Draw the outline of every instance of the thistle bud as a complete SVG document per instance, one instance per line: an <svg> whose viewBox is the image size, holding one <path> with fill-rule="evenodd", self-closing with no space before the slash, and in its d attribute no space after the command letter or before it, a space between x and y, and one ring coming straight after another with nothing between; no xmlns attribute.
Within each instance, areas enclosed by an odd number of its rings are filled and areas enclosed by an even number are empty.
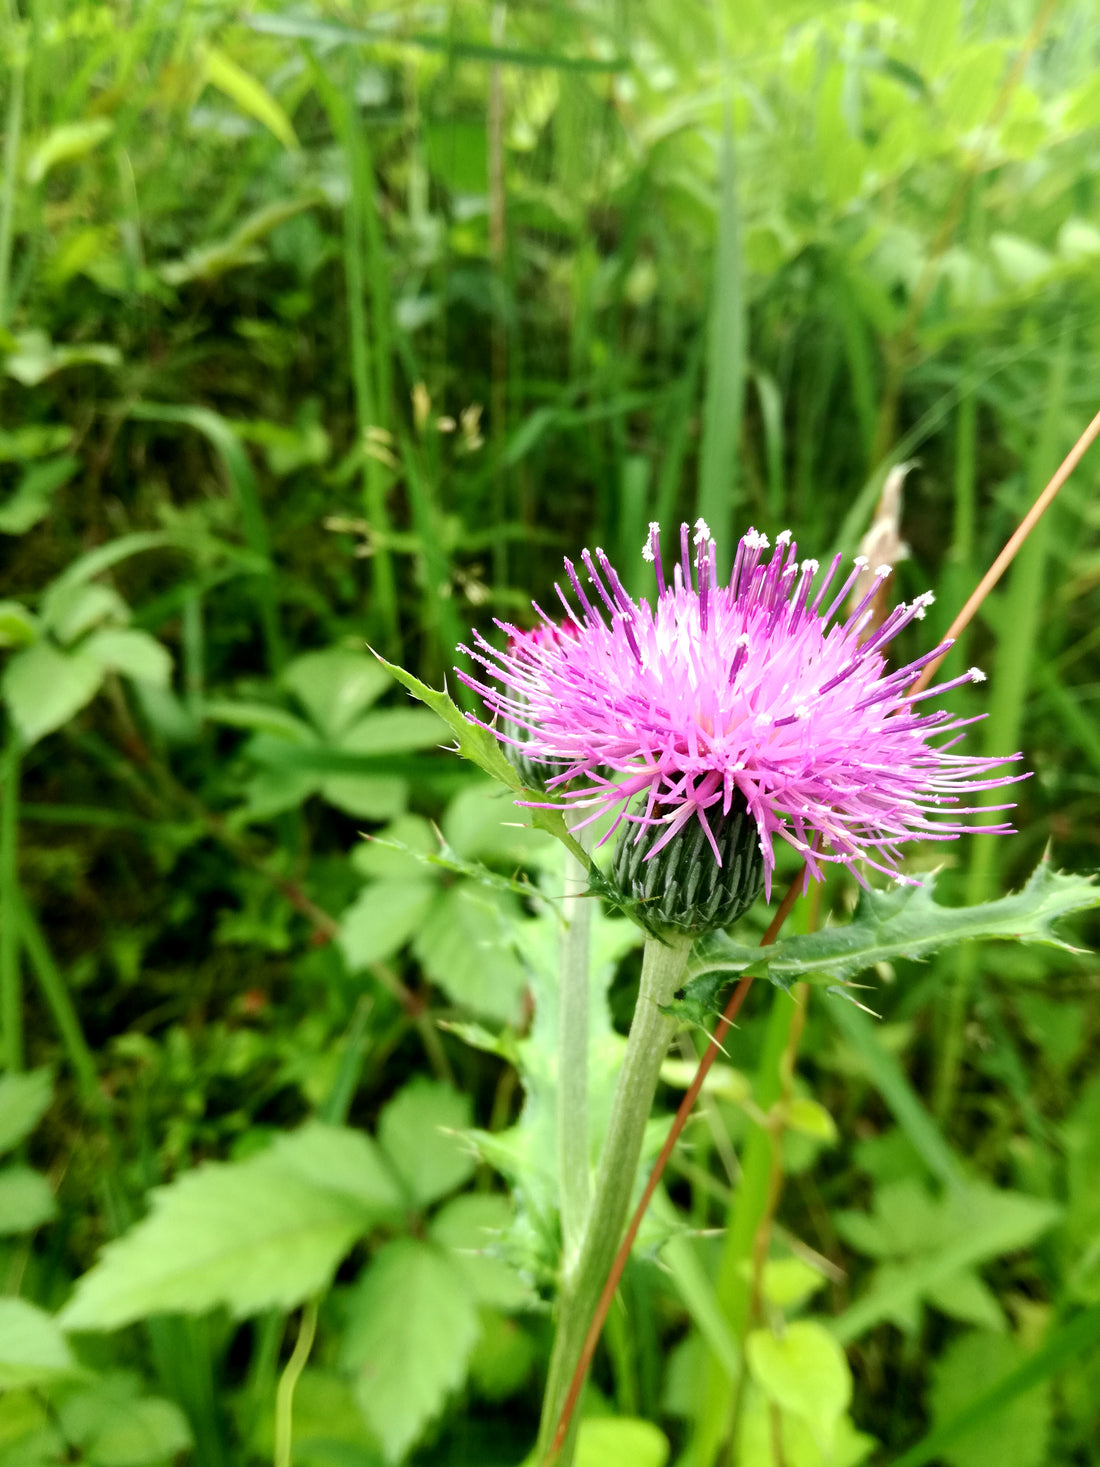
<svg viewBox="0 0 1100 1467"><path fill-rule="evenodd" d="M709 840L700 820L691 820L658 850L653 850L667 833L664 824L627 824L622 827L613 862L611 884L624 903L630 904L646 927L659 935L663 929L695 934L729 926L748 910L762 890L765 870L758 827L743 800L736 797L727 816L709 810L705 813L714 843Z"/></svg>

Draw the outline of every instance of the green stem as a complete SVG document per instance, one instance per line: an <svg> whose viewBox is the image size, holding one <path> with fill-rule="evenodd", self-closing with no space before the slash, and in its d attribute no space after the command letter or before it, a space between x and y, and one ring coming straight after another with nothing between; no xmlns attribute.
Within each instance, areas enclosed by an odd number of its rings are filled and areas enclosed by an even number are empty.
<svg viewBox="0 0 1100 1467"><path fill-rule="evenodd" d="M587 896L588 872L569 850L565 850L565 929L562 939L558 1007L558 1063L557 1122L563 1276L569 1280L578 1263L590 1198L588 1103L589 990L591 914L591 899ZM583 845L591 829L587 827L578 834Z"/></svg>
<svg viewBox="0 0 1100 1467"><path fill-rule="evenodd" d="M550 1447L591 1322L622 1237L636 1180L643 1141L662 1064L677 1023L664 1012L682 981L692 943L688 936L675 936L666 943L652 936L646 940L639 996L612 1105L611 1116L597 1174L594 1195L575 1270L563 1282L558 1308L557 1328L545 1394L536 1456L541 1461ZM570 1467L580 1413L575 1413L570 1430L555 1467Z"/></svg>
<svg viewBox="0 0 1100 1467"><path fill-rule="evenodd" d="M51 1013L73 1072L82 1101L88 1111L103 1119L108 1110L107 1100L100 1085L95 1059L85 1037L64 980L43 935L26 901L17 890L19 920L17 927L30 963Z"/></svg>
<svg viewBox="0 0 1100 1467"><path fill-rule="evenodd" d="M318 1316L318 1301L314 1298L303 1307L297 1342L279 1381L276 1395L274 1467L290 1467L292 1456L293 1428L292 1416L294 1391L310 1354L315 1336Z"/></svg>
<svg viewBox="0 0 1100 1467"><path fill-rule="evenodd" d="M719 1271L717 1297L733 1338L742 1345L750 1322L753 1290L751 1266L759 1227L767 1213L773 1173L773 1144L768 1130L752 1122L743 1153L741 1181L734 1198ZM712 1467L729 1433L735 1401L730 1389L728 1364L712 1354L708 1361L696 1436L686 1459L694 1467ZM754 1100L758 1110L766 1113L782 1094L782 1065L798 1010L786 992L775 992L766 1032Z"/></svg>
<svg viewBox="0 0 1100 1467"><path fill-rule="evenodd" d="M23 1068L23 1023L19 947L18 831L20 751L17 739L12 734L0 762L0 1025L2 1029L2 1048L0 1055L7 1070L16 1071Z"/></svg>
<svg viewBox="0 0 1100 1467"><path fill-rule="evenodd" d="M21 39L17 34L14 38L15 55L11 66L5 129L3 183L0 189L0 328L6 326L10 312L9 289L19 150L21 144L24 86L24 57L20 54ZM9 10L9 23L13 19Z"/></svg>

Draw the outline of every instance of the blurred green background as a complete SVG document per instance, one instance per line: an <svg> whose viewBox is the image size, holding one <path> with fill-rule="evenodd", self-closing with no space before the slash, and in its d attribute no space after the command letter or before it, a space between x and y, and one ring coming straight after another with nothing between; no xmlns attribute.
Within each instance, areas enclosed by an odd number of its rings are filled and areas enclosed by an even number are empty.
<svg viewBox="0 0 1100 1467"><path fill-rule="evenodd" d="M53 1310L103 1242L142 1210L144 1190L207 1158L246 1157L312 1113L372 1127L386 1102L428 1083L448 1123L500 1131L521 1103L507 1042L484 1054L452 1031L470 1020L521 1035L530 1023L529 973L509 941L486 950L483 933L524 918L522 899L361 842L367 830L431 851L436 820L455 851L507 874L555 864L439 745L441 726L376 668L365 643L440 687L468 630L551 603L562 556L602 544L632 591L646 590L645 525L703 516L727 550L745 529L793 530L805 555L855 554L893 465L908 463L895 594L938 593L913 657L933 642L1100 403L1100 12L1096 0L900 0L887 4L747 0L230 6L220 0L4 0L0 10L0 597L5 729L0 847L0 1014L6 1070L53 1066L55 1097L17 1166L25 1192L0 1219L3 1291ZM886 1018L866 1052L813 1009L802 1045L803 1082L837 1122L832 1144L794 1161L779 1218L835 1267L826 1316L952 1240L888 1088L913 1086L972 1176L1055 1205L1042 1229L994 1237L974 1274L850 1338L855 1428L831 1457L802 1442L786 1467L906 1460L1035 1467L1100 1461L1100 1358L1068 1345L938 1455L901 1456L1100 1301L1100 1025L1092 957L991 947L881 972L868 1003ZM978 901L1020 884L1051 840L1058 866L1092 870L1100 809L1098 468L1087 458L947 664L984 666L991 681L951 695L956 710L987 714L968 747L1026 754L1015 837L915 853L916 869L947 861L940 899ZM294 1339L281 1316L237 1326L217 1314L83 1343L96 1386L20 1375L1 1346L0 1463L267 1461L274 1385ZM497 1299L425 1389L393 1384L389 1461L515 1464L530 1445L547 1342L546 1316ZM630 1322L612 1326L595 1382L607 1412L654 1419L679 1449L699 1320L658 1268L633 1265ZM380 1429L340 1376L336 1305L302 1384L299 1462L375 1463ZM672 1192L700 1230L721 1227L730 1186L703 1142ZM751 1076L764 1034L761 995L729 1054ZM665 1447L609 1439L591 1462L657 1464ZM622 1028L638 976L635 950L613 968L611 1011ZM772 1467L767 1432L741 1445L740 1467ZM715 1100L733 1131L746 1123L728 1094ZM500 1199L482 1165L469 1196ZM834 881L824 899L842 913L851 894Z"/></svg>

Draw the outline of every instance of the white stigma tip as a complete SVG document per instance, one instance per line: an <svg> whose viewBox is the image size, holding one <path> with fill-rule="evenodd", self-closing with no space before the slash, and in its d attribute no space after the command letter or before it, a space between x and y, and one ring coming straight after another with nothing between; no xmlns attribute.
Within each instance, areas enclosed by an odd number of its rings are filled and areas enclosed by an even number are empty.
<svg viewBox="0 0 1100 1467"><path fill-rule="evenodd" d="M876 567L874 574L876 578L884 579L892 574L892 567L887 564L882 564Z"/></svg>
<svg viewBox="0 0 1100 1467"><path fill-rule="evenodd" d="M643 546L641 554L644 560L651 563L655 561L655 555L652 547L650 543L646 542Z"/></svg>
<svg viewBox="0 0 1100 1467"><path fill-rule="evenodd" d="M972 682L978 683L986 681L986 675L980 668L973 667L968 670L968 674Z"/></svg>
<svg viewBox="0 0 1100 1467"><path fill-rule="evenodd" d="M789 529L783 531L777 535L775 543L777 547L788 545L791 541L792 537L792 533Z"/></svg>
<svg viewBox="0 0 1100 1467"><path fill-rule="evenodd" d="M651 533L659 533L660 527L660 521L651 521L649 524L649 529Z"/></svg>
<svg viewBox="0 0 1100 1467"><path fill-rule="evenodd" d="M806 559L801 564L800 569L804 572L808 572L811 574L816 574L819 568L819 562L815 559Z"/></svg>
<svg viewBox="0 0 1100 1467"><path fill-rule="evenodd" d="M697 544L711 539L711 533L704 519L700 516L695 523L695 530L694 543Z"/></svg>
<svg viewBox="0 0 1100 1467"><path fill-rule="evenodd" d="M799 720L805 720L809 715L809 708L804 704L798 704L795 709L795 717Z"/></svg>

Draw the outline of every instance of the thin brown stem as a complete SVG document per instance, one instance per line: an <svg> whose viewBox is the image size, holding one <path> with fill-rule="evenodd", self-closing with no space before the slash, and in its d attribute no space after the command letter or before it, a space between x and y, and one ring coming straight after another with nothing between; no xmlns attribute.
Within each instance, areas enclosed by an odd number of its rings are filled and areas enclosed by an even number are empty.
<svg viewBox="0 0 1100 1467"><path fill-rule="evenodd" d="M968 626L984 600L1003 575L1033 529L1079 463L1087 450L1100 434L1100 412L1097 412L1036 500L948 629L945 640L952 641ZM946 650L943 655L926 666L908 691L913 694L921 691L929 684L946 656Z"/></svg>

